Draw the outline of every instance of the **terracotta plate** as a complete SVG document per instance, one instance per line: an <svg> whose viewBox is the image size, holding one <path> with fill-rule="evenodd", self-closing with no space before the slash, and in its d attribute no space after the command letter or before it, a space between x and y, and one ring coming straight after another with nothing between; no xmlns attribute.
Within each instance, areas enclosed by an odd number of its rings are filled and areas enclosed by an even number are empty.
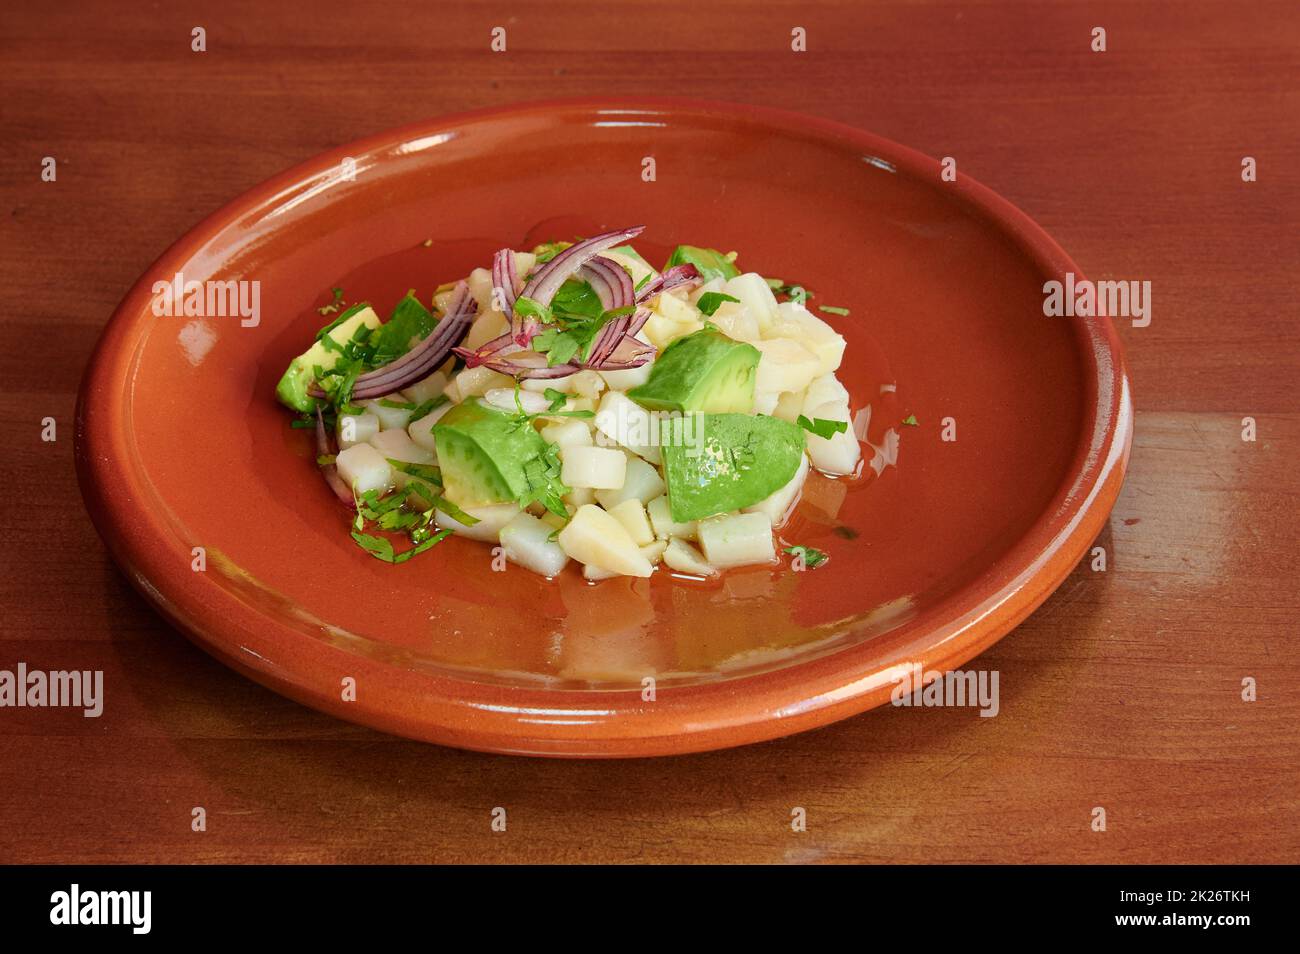
<svg viewBox="0 0 1300 954"><path fill-rule="evenodd" d="M569 756L640 756L724 747L810 729L883 703L905 666L945 669L966 662L1022 621L1066 576L1102 527L1120 487L1132 431L1129 388L1116 335L1106 320L1043 317L1043 281L1079 270L1029 218L965 176L946 184L936 161L856 129L797 115L734 105L658 100L538 103L449 117L370 137L313 159L248 192L187 233L148 270L114 313L85 377L78 414L78 467L92 519L125 572L168 618L216 657L273 689L334 715L414 738L488 751ZM437 285L487 263L493 250L645 223L645 246L658 255L679 241L740 252L744 267L800 283L850 316L830 318L849 340L843 375L857 406L871 405L873 440L892 427L900 434L897 465L855 481L815 479L781 538L832 554L820 569L746 568L711 586L659 575L587 585L572 568L552 583L516 568L494 573L486 546L456 539L398 568L373 560L348 539L346 517L316 472L307 432L294 429L271 395L278 375L320 324L331 286L386 310L411 287L427 298ZM215 315L155 316L155 281L258 281L260 321Z"/></svg>

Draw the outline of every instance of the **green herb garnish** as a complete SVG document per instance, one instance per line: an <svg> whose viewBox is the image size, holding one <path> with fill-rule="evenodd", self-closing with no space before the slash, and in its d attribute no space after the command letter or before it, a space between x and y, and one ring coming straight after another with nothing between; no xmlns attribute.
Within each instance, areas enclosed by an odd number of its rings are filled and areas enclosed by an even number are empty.
<svg viewBox="0 0 1300 954"><path fill-rule="evenodd" d="M919 426L919 423L915 415L916 414L911 414L901 422L903 425L914 426Z"/></svg>
<svg viewBox="0 0 1300 954"><path fill-rule="evenodd" d="M829 439L836 434L846 431L848 426L848 422L817 418L811 420L803 415L799 415L797 419L798 425L807 431L824 439Z"/></svg>
<svg viewBox="0 0 1300 954"><path fill-rule="evenodd" d="M337 313L341 309L343 302L343 290L338 287L332 288L333 299L330 303L317 309L318 313L323 316Z"/></svg>
<svg viewBox="0 0 1300 954"><path fill-rule="evenodd" d="M807 569L814 569L829 561L829 555L816 548L799 545L784 548L783 552L791 555L800 560Z"/></svg>
<svg viewBox="0 0 1300 954"><path fill-rule="evenodd" d="M711 317L724 302L732 302L739 303L739 299L727 294L719 292L705 292L696 303L696 307L704 314Z"/></svg>
<svg viewBox="0 0 1300 954"><path fill-rule="evenodd" d="M850 313L849 309L837 306L817 305L818 309L823 312L839 316L848 316Z"/></svg>

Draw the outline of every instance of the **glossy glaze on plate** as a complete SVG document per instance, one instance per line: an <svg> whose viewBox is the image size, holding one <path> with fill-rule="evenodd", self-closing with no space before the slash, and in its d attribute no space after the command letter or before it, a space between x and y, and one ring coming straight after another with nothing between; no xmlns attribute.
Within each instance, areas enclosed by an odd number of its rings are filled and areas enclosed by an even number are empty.
<svg viewBox="0 0 1300 954"><path fill-rule="evenodd" d="M1042 282L1078 268L1025 216L967 178L941 183L937 162L868 134L821 120L741 106L674 101L541 103L450 117L379 135L320 156L253 190L203 222L157 261L118 307L87 373L79 406L77 464L95 524L134 583L201 646L264 684L335 715L419 739L502 752L589 756L652 755L740 744L811 728L884 702L903 666L956 667L1009 631L1063 579L1101 528L1120 487L1131 432L1131 403L1117 339L1106 320L1044 318ZM494 249L606 228L627 221L645 222L651 243L690 242L741 251L741 266L807 285L820 303L849 307L851 316L830 319L849 340L841 375L858 405L896 379L901 390L880 414L916 415L920 427L903 427L899 465L870 483L816 479L781 539L826 549L833 559L813 572L755 568L728 572L720 584L618 579L591 586L572 570L551 583L519 568L493 573L487 547L455 539L398 568L373 561L345 536L346 515L317 478L307 432L290 430L272 394L275 379L323 320L316 310L336 284L385 313L410 286L422 295L488 261ZM260 280L262 323L245 329L233 318L154 318L150 309L152 283L180 272L187 278ZM641 181L643 156L656 156L657 182ZM207 571L191 570L195 546L205 547ZM943 418L955 421L957 441L940 440ZM342 700L345 678L356 679L356 701ZM339 175L346 157L356 159L355 181ZM644 677L655 677L655 700L643 700Z"/></svg>

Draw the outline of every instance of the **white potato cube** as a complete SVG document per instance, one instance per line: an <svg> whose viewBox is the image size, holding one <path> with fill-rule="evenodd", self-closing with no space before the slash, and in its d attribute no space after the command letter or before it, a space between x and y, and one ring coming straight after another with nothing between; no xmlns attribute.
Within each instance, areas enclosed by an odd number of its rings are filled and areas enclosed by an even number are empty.
<svg viewBox="0 0 1300 954"><path fill-rule="evenodd" d="M664 553L668 545L668 541L655 539L651 542L640 547L641 554L652 564L657 564L661 562Z"/></svg>
<svg viewBox="0 0 1300 954"><path fill-rule="evenodd" d="M753 403L753 414L772 415L778 406L781 394L774 392L755 391Z"/></svg>
<svg viewBox="0 0 1300 954"><path fill-rule="evenodd" d="M477 303L480 315L493 307L492 296L492 274L489 269L481 267L474 268L466 279L470 293Z"/></svg>
<svg viewBox="0 0 1300 954"><path fill-rule="evenodd" d="M762 513L767 517L774 529L784 524L800 493L809 471L809 463L807 455L801 455L800 462L795 474L787 484L762 501L744 508L745 513Z"/></svg>
<svg viewBox="0 0 1300 954"><path fill-rule="evenodd" d="M443 372L439 370L404 388L403 392L412 403L419 405L442 394L448 383L448 378Z"/></svg>
<svg viewBox="0 0 1300 954"><path fill-rule="evenodd" d="M598 371L584 370L571 375L571 384L572 392L580 397L588 398L594 401L599 398L601 392L605 390L606 384Z"/></svg>
<svg viewBox="0 0 1300 954"><path fill-rule="evenodd" d="M829 323L808 311L804 305L793 301L779 303L777 321L764 331L764 337L785 337L797 340L817 356L819 363L819 374L833 373L841 364L846 344L845 340Z"/></svg>
<svg viewBox="0 0 1300 954"><path fill-rule="evenodd" d="M366 443L380 431L380 422L378 417L371 412L367 411L359 415L338 415L336 430L339 447L345 449L359 443Z"/></svg>
<svg viewBox="0 0 1300 954"><path fill-rule="evenodd" d="M647 505L647 512L657 538L666 540L674 537L693 540L697 538L697 521L679 522L672 518L669 498L665 495L651 500Z"/></svg>
<svg viewBox="0 0 1300 954"><path fill-rule="evenodd" d="M729 280L723 286L723 292L736 298L744 305L761 330L765 328L777 319L777 303L772 290L760 274L749 272Z"/></svg>
<svg viewBox="0 0 1300 954"><path fill-rule="evenodd" d="M549 523L525 513L520 513L499 530L499 540L506 559L546 577L555 577L570 559L557 542L551 539L554 529Z"/></svg>
<svg viewBox="0 0 1300 954"><path fill-rule="evenodd" d="M503 503L471 508L463 508L464 512L479 521L471 525L464 524L439 509L435 514L435 523L441 529L450 529L457 535L484 542L498 542L500 531L512 520L522 512L518 506L512 503Z"/></svg>
<svg viewBox="0 0 1300 954"><path fill-rule="evenodd" d="M761 358L757 369L755 387L757 391L775 392L779 393L803 390L817 376L820 366L818 358L800 343L788 338L775 338L752 343L761 353Z"/></svg>
<svg viewBox="0 0 1300 954"><path fill-rule="evenodd" d="M585 505L590 504L595 502L595 491L590 488L571 488L570 493L566 495L562 498L567 508L572 512Z"/></svg>
<svg viewBox="0 0 1300 954"><path fill-rule="evenodd" d="M386 491L392 484L392 469L385 458L376 448L367 443L354 445L341 451L336 458L338 472L343 481L359 495L372 490Z"/></svg>
<svg viewBox="0 0 1300 954"><path fill-rule="evenodd" d="M395 393L382 398L362 401L360 405L378 418L381 430L396 429L405 430L409 422L410 409L389 407L380 402L387 400L391 403L408 403L401 394Z"/></svg>
<svg viewBox="0 0 1300 954"><path fill-rule="evenodd" d="M677 293L673 292L668 292L659 295L653 300L652 311L665 318L679 324L694 325L702 325L703 315L695 306Z"/></svg>
<svg viewBox="0 0 1300 954"><path fill-rule="evenodd" d="M475 318L460 346L471 350L475 350L484 344L505 334L509 327L509 320L503 312L493 309L481 313Z"/></svg>
<svg viewBox="0 0 1300 954"><path fill-rule="evenodd" d="M658 469L637 456L628 456L624 483L621 488L612 490L601 490L596 493L596 498L602 507L609 511L626 500L635 499L644 504L663 494L665 485Z"/></svg>
<svg viewBox="0 0 1300 954"><path fill-rule="evenodd" d="M409 424L407 430L408 435L418 445L431 452L435 452L435 444L432 429L441 417L455 405L449 402L441 405L423 417Z"/></svg>
<svg viewBox="0 0 1300 954"><path fill-rule="evenodd" d="M681 538L675 537L668 541L662 556L663 563L672 569L685 574L705 578L716 576L719 571L708 562L699 551Z"/></svg>
<svg viewBox="0 0 1300 954"><path fill-rule="evenodd" d="M520 409L527 414L538 414L548 410L551 402L541 394L521 389L517 391L513 386L503 388L492 388L486 391L483 396L484 402L491 406L509 413L517 413Z"/></svg>
<svg viewBox="0 0 1300 954"><path fill-rule="evenodd" d="M655 535L648 520L645 508L640 499L632 498L627 500L606 511L621 524L635 543L640 547L650 544L654 541Z"/></svg>
<svg viewBox="0 0 1300 954"><path fill-rule="evenodd" d="M775 562L775 552L771 522L763 513L742 513L712 517L699 522L698 535L705 556L709 563L718 567L731 567Z"/></svg>
<svg viewBox="0 0 1300 954"><path fill-rule="evenodd" d="M548 390L557 391L563 393L572 393L575 374L554 378L526 378L519 382L522 389L542 393Z"/></svg>
<svg viewBox="0 0 1300 954"><path fill-rule="evenodd" d="M594 420L595 427L611 441L630 450L653 464L659 464L662 458L657 441L657 420L651 413L621 392L609 391L602 398Z"/></svg>
<svg viewBox="0 0 1300 954"><path fill-rule="evenodd" d="M479 396L494 388L509 388L513 390L514 381L511 377L492 370L483 365L472 368L465 368L455 377L456 400L463 401L471 397Z"/></svg>
<svg viewBox="0 0 1300 954"><path fill-rule="evenodd" d="M434 459L430 451L414 442L405 430L384 430L370 439L369 443L382 453L386 458L416 464L432 464Z"/></svg>
<svg viewBox="0 0 1300 954"><path fill-rule="evenodd" d="M704 325L699 321L676 321L657 312L652 312L642 329L649 343L661 351L667 347L672 341L701 329Z"/></svg>
<svg viewBox="0 0 1300 954"><path fill-rule="evenodd" d="M549 443L557 445L562 450L574 446L593 446L593 440L591 430L585 420L574 418L560 418L542 427L540 431L541 437Z"/></svg>
<svg viewBox="0 0 1300 954"><path fill-rule="evenodd" d="M647 577L652 574L653 568L626 530L615 518L597 506L585 505L577 510L566 527L559 532L558 543L569 556L586 565L593 565L600 569L629 576Z"/></svg>
<svg viewBox="0 0 1300 954"><path fill-rule="evenodd" d="M777 403L771 414L776 417L794 424L799 415L803 413L803 408L805 397L805 391L785 392L780 395Z"/></svg>
<svg viewBox="0 0 1300 954"><path fill-rule="evenodd" d="M643 384L649 379L654 362L650 361L631 369L603 371L599 372L609 388L619 391L625 391Z"/></svg>
<svg viewBox="0 0 1300 954"><path fill-rule="evenodd" d="M861 457L861 449L853 428L849 426L842 432L834 434L828 439L822 438L810 432L805 432L805 442L813 465L824 473L840 475L853 474ZM813 420L818 419L844 421L849 421L849 409L845 402L833 401L808 409L806 416Z"/></svg>
<svg viewBox="0 0 1300 954"><path fill-rule="evenodd" d="M621 488L625 482L627 457L618 449L575 445L562 452L561 482L572 488L613 489Z"/></svg>
<svg viewBox="0 0 1300 954"><path fill-rule="evenodd" d="M800 412L810 417L812 412L822 405L830 403L842 403L846 409L849 401L849 394L847 390L834 374L824 374L814 379L809 385L805 393ZM847 416L834 419L847 420Z"/></svg>
<svg viewBox="0 0 1300 954"><path fill-rule="evenodd" d="M738 341L753 342L760 340L760 329L757 321L743 304L735 302L723 302L716 310L710 319L726 336Z"/></svg>

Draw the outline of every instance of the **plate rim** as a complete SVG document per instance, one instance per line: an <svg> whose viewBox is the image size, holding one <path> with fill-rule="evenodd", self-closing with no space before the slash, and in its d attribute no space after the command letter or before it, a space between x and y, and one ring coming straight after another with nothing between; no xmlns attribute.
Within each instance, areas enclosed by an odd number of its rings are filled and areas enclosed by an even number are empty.
<svg viewBox="0 0 1300 954"><path fill-rule="evenodd" d="M361 157L474 121L564 110L638 111L720 116L836 140L886 160L911 177L938 176L940 161L879 135L835 120L773 107L685 97L579 97L522 101L443 115L392 127L313 155L236 196L182 234L136 279L107 322L83 375L76 406L75 461L79 485L96 530L131 584L183 634L219 660L282 695L345 720L411 738L468 749L500 753L576 757L618 757L677 754L730 747L806 731L876 707L890 697L896 669L871 658L871 640L768 671L663 690L653 706L642 704L639 690L571 689L496 685L477 681L470 675L405 671L318 640L312 653L316 674L354 674L368 691L347 704L339 698L338 685L284 666L273 650L278 639L303 637L277 620L244 605L216 584L172 585L162 559L160 523L120 488L136 489L124 448L133 354L128 346L159 278L168 278L213 235L284 196L286 188L325 174L347 157ZM1020 566L990 592L977 579L944 596L935 608L941 623L922 628L933 640L917 661L929 669L953 669L978 655L1024 620L1062 583L1108 520L1125 474L1134 430L1131 385L1119 337L1111 320L1075 320L1073 326L1081 356L1088 359L1084 416L1067 477L1038 518L991 567ZM1086 276L1047 232L1019 208L964 172L946 185L967 210L996 225L1044 274ZM574 711L587 720L575 733ZM566 718L539 718L550 711Z"/></svg>

